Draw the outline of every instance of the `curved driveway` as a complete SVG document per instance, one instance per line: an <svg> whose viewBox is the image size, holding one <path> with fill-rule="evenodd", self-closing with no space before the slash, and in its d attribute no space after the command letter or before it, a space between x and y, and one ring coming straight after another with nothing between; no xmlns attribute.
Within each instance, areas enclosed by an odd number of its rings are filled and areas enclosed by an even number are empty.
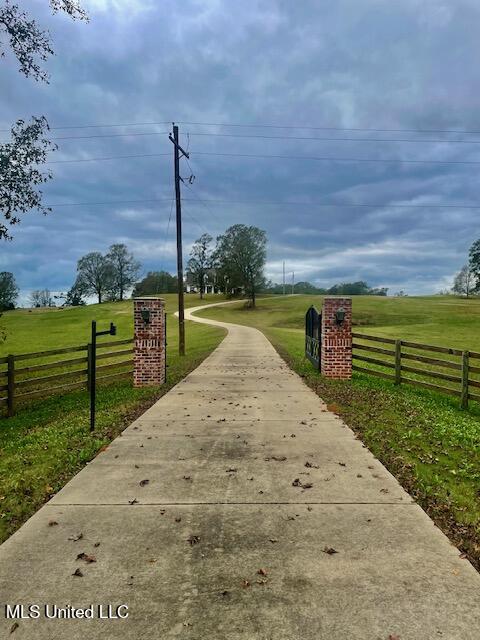
<svg viewBox="0 0 480 640"><path fill-rule="evenodd" d="M166 640L172 638L203 640L477 640L480 636L480 576L342 421L287 367L261 332L252 328L195 318L189 309L185 317L198 322L226 326L229 335L201 365L147 411L0 548L0 602L70 603L77 606L93 603L128 604L130 614L127 620L21 620L12 637L16 639L99 639ZM0 618L1 637L7 637L12 623ZM76 557L79 553L96 556L92 564ZM84 576L72 576L77 567Z"/></svg>

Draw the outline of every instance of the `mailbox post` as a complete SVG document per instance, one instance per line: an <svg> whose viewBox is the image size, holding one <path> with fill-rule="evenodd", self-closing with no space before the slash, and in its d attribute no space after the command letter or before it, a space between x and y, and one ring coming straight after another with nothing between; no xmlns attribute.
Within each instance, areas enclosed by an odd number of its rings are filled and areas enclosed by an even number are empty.
<svg viewBox="0 0 480 640"><path fill-rule="evenodd" d="M88 374L90 398L90 431L93 431L95 427L95 414L96 392L96 349L97 337L104 335L116 335L116 327L111 321L109 330L97 331L96 326L96 321L92 321L91 332L91 341L88 347Z"/></svg>

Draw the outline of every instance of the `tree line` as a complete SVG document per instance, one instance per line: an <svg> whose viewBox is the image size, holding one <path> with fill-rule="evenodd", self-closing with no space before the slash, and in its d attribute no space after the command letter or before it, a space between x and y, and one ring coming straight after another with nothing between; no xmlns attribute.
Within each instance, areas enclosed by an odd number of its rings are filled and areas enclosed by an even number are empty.
<svg viewBox="0 0 480 640"><path fill-rule="evenodd" d="M364 281L359 281L351 283L347 282L339 283L327 288L318 287L307 281L300 281L292 285L285 284L285 292L306 295L312 294L313 295L365 295L388 296L388 287L383 287L375 288L370 286ZM284 288L283 284L274 283L268 282L264 290L267 293L282 294Z"/></svg>
<svg viewBox="0 0 480 640"><path fill-rule="evenodd" d="M30 295L29 302L32 307L43 307L56 306L55 300L62 300L67 306L76 306L85 304L84 296L96 296L98 302L123 300L138 279L141 265L129 250L125 244L112 244L105 255L100 252L90 252L77 261L77 275L74 283L66 294L52 295L49 289L33 290ZM19 294L19 290L12 272L0 272L0 311L14 309Z"/></svg>

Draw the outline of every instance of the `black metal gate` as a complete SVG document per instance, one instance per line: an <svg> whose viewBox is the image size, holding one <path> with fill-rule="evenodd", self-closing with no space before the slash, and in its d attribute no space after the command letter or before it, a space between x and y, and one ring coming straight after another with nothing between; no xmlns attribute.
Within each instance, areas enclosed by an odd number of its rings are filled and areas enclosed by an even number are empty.
<svg viewBox="0 0 480 640"><path fill-rule="evenodd" d="M321 322L322 316L313 305L311 306L306 313L305 322L305 355L315 367L316 369L320 370L321 342Z"/></svg>

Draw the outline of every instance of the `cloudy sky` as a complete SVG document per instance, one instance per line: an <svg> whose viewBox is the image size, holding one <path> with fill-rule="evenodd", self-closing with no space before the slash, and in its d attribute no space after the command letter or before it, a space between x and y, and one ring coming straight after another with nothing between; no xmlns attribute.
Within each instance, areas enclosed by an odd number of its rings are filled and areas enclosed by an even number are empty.
<svg viewBox="0 0 480 640"><path fill-rule="evenodd" d="M344 280L366 279L369 284L416 294L435 292L450 285L453 273L463 264L471 242L479 236L480 190L480 75L478 71L480 6L477 0L217 0L84 0L91 19L89 25L50 14L47 0L20 0L51 33L57 55L46 63L52 81L47 85L23 78L11 56L0 61L0 126L7 131L15 118L46 114L59 150L49 157L54 178L44 189L46 203L54 208L48 217L30 212L13 231L15 240L0 245L0 269L13 271L24 293L35 288L66 289L73 283L77 258L92 250L105 251L113 242L125 242L142 262L144 270L175 269L174 219L168 224L172 203L172 146L167 136L172 119L180 124L181 143L191 151L190 166L182 159L182 177L197 176L191 188L183 187L185 255L194 239L206 231L216 236L232 223L256 224L268 232L268 277L281 282L283 259L288 273L323 286Z"/></svg>

